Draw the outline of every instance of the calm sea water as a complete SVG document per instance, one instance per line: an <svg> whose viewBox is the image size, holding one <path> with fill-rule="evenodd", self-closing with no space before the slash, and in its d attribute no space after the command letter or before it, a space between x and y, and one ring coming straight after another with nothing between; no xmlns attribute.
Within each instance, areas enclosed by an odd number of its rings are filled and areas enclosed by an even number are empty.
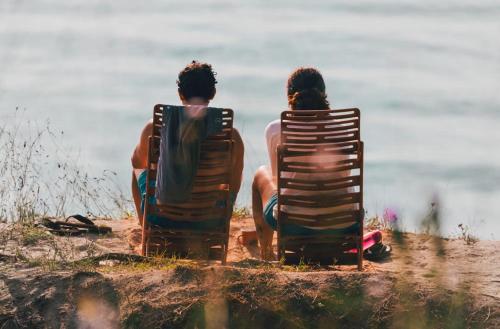
<svg viewBox="0 0 500 329"><path fill-rule="evenodd" d="M80 152L90 171L115 170L125 189L129 186L131 152L156 103L178 103L175 81L178 71L192 59L211 62L218 73L218 92L213 105L232 107L236 112L236 126L243 135L246 146L244 184L238 200L240 205L250 205L250 189L253 172L267 161L263 132L266 124L286 108L285 83L288 74L299 65L315 65L325 76L330 100L334 107L359 107L362 111L362 136L366 145L366 176L365 205L370 215L381 214L386 206L398 209L405 227L412 231L418 228L417 222L427 211L432 195L438 194L443 205L444 233L455 234L459 223L468 224L481 238L500 238L500 89L500 0L412 1L397 0L331 1L187 1L35 0L29 1L1 0L0 8L0 120L10 120L16 106L26 109L31 117L42 120L49 117L52 125L65 130L65 143Z"/></svg>

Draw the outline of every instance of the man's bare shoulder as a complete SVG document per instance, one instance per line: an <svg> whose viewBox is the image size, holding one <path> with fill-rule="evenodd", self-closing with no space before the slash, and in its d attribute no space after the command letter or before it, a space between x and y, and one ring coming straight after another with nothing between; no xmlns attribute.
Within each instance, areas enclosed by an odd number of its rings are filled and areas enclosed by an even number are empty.
<svg viewBox="0 0 500 329"><path fill-rule="evenodd" d="M234 143L233 145L233 149L235 152L234 154L242 157L243 156L245 147L244 148L244 143L238 130L233 128L233 139Z"/></svg>
<svg viewBox="0 0 500 329"><path fill-rule="evenodd" d="M147 158L148 142L149 138L152 134L153 130L153 121L152 119L147 122L142 130L139 141L133 152L131 159L132 164L133 168L137 169L141 169L146 168L147 164Z"/></svg>
<svg viewBox="0 0 500 329"><path fill-rule="evenodd" d="M149 119L146 123L143 130L152 130L153 124L153 119Z"/></svg>
<svg viewBox="0 0 500 329"><path fill-rule="evenodd" d="M150 119L145 125L142 131L141 136L141 142L145 142L143 141L146 140L152 135L153 129L153 119Z"/></svg>
<svg viewBox="0 0 500 329"><path fill-rule="evenodd" d="M239 132L236 128L233 128L233 139L235 142L235 143L243 145L243 141L241 136Z"/></svg>
<svg viewBox="0 0 500 329"><path fill-rule="evenodd" d="M241 139L241 136L239 132L236 128L233 128L233 138L236 138Z"/></svg>

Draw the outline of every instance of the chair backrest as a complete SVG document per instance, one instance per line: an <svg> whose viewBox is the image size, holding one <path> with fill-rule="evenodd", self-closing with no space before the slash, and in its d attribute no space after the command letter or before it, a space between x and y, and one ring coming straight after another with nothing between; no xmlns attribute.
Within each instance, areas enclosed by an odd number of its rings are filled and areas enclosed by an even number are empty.
<svg viewBox="0 0 500 329"><path fill-rule="evenodd" d="M222 109L223 117L223 129L221 133L209 136L201 145L199 166L194 182L190 202L171 204L149 204L148 215L154 215L163 217L173 220L189 221L194 222L226 218L231 211L229 191L229 186L231 175L231 165L233 140L232 136L233 130L233 111L229 109ZM153 133L150 139L148 162L148 182L156 179L161 133L161 129L163 122L163 109L169 105L159 105L154 106L153 121ZM155 192L154 186L148 186L147 193L148 198L154 197Z"/></svg>
<svg viewBox="0 0 500 329"><path fill-rule="evenodd" d="M362 221L363 199L363 145L360 139L360 113L358 109L316 111L309 110L297 111L284 111L281 116L281 144L278 150L278 227L279 231L286 225L291 224L318 229L340 227Z"/></svg>

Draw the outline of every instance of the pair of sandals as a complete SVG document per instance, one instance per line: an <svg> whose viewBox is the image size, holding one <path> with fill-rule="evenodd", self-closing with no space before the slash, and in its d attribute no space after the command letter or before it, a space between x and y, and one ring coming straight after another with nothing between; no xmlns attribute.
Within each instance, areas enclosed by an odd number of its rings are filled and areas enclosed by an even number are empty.
<svg viewBox="0 0 500 329"><path fill-rule="evenodd" d="M106 234L112 232L112 228L107 226L101 225L96 225L93 221L86 217L78 214L67 217L64 221L53 221L48 218L42 218L40 224L47 228L53 234L69 236L74 236L91 233L94 234ZM77 221L77 222L69 220L73 219Z"/></svg>
<svg viewBox="0 0 500 329"><path fill-rule="evenodd" d="M392 251L392 247L389 245L383 244L382 242L378 242L371 247L365 250L363 254L364 258L371 261L379 261L387 259L391 255Z"/></svg>

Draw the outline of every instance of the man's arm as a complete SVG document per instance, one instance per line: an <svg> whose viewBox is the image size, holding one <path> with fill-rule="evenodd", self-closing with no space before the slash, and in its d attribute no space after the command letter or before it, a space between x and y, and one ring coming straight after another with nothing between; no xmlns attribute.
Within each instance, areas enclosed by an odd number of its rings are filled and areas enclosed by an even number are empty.
<svg viewBox="0 0 500 329"><path fill-rule="evenodd" d="M141 134L139 142L133 152L131 159L132 167L135 169L147 169L148 150L148 146L149 138L152 134L153 128L153 123L151 119L146 125L143 130Z"/></svg>
<svg viewBox="0 0 500 329"><path fill-rule="evenodd" d="M234 196L236 196L240 189L242 181L242 176L244 164L244 145L241 137L239 133L236 129L233 129L233 139L234 141L232 153L232 166L231 170L232 174L230 185L230 189Z"/></svg>

